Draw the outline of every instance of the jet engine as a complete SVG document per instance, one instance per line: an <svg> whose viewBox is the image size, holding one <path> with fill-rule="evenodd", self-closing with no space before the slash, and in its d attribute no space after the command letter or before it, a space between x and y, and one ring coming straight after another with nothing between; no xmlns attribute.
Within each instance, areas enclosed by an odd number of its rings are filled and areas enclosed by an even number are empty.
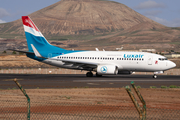
<svg viewBox="0 0 180 120"><path fill-rule="evenodd" d="M98 65L97 70L97 74L101 75L105 74L112 75L116 75L118 72L118 67L114 65Z"/></svg>

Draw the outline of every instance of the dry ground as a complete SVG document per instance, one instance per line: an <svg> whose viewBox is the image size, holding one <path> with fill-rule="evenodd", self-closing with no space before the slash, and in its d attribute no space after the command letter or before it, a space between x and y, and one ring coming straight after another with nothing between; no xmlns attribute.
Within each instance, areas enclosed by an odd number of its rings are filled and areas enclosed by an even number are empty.
<svg viewBox="0 0 180 120"><path fill-rule="evenodd" d="M125 89L126 88L80 88L76 89L75 88L71 89L26 89L27 93L31 99L31 119L35 120L44 119L57 119L70 120L68 119L77 120L90 120L88 119L95 120L122 120L126 119L131 120L138 120L138 113L135 108ZM147 106L147 119L154 120L154 119L163 120L178 120L180 116L180 89L139 89L143 96L146 102ZM20 90L0 90L0 120L9 119L27 119L27 105L26 98L22 94Z"/></svg>
<svg viewBox="0 0 180 120"><path fill-rule="evenodd" d="M133 106L132 102L125 89L126 88L74 88L70 89L27 89L26 91L29 96L30 97L32 102L37 102L42 103L40 102L59 103L76 103L91 104L95 105L99 104L103 105L128 106ZM160 88L152 89L148 88L148 89L143 88L139 88L140 91L147 104L147 107L152 107L170 109L176 109L180 110L180 89L158 89ZM20 90L0 90L0 101L5 100L12 100L17 101L22 100L26 100L26 99L23 95ZM138 100L137 96L136 97Z"/></svg>

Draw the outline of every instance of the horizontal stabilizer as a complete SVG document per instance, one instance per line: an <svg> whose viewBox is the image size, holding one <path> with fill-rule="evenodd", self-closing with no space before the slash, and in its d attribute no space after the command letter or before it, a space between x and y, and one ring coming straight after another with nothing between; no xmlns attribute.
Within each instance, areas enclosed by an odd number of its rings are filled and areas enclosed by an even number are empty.
<svg viewBox="0 0 180 120"><path fill-rule="evenodd" d="M13 49L6 49L9 50L19 52L23 53L34 54L33 52L25 51Z"/></svg>

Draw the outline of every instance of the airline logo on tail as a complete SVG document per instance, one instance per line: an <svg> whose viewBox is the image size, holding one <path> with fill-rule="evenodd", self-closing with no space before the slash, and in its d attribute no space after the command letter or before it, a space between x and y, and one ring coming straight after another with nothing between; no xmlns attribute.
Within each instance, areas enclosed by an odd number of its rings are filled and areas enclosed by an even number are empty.
<svg viewBox="0 0 180 120"><path fill-rule="evenodd" d="M22 19L24 27L25 32L27 32L35 36L40 37L44 37L37 27L36 26L28 16L22 16Z"/></svg>
<svg viewBox="0 0 180 120"><path fill-rule="evenodd" d="M34 46L34 48L35 48L40 52L38 53L42 54L42 52L47 56L48 53L52 53L52 51L55 51L64 50L64 49L54 46L51 45L42 34L40 31L30 18L31 17L26 16L22 16L22 20L25 32L27 42L28 46L29 52L34 52L35 49L34 50L32 46ZM55 54L54 56L56 56Z"/></svg>
<svg viewBox="0 0 180 120"><path fill-rule="evenodd" d="M23 25L28 26L26 27L30 27L34 29L39 32L38 28L37 28L33 22L32 22L28 16L22 16Z"/></svg>

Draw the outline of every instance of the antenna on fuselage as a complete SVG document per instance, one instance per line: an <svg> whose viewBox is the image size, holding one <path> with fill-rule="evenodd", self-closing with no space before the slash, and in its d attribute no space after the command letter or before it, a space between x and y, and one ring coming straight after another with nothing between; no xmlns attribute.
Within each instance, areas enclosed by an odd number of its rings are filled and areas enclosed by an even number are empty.
<svg viewBox="0 0 180 120"><path fill-rule="evenodd" d="M94 49L97 51L99 51L99 49L97 48Z"/></svg>

